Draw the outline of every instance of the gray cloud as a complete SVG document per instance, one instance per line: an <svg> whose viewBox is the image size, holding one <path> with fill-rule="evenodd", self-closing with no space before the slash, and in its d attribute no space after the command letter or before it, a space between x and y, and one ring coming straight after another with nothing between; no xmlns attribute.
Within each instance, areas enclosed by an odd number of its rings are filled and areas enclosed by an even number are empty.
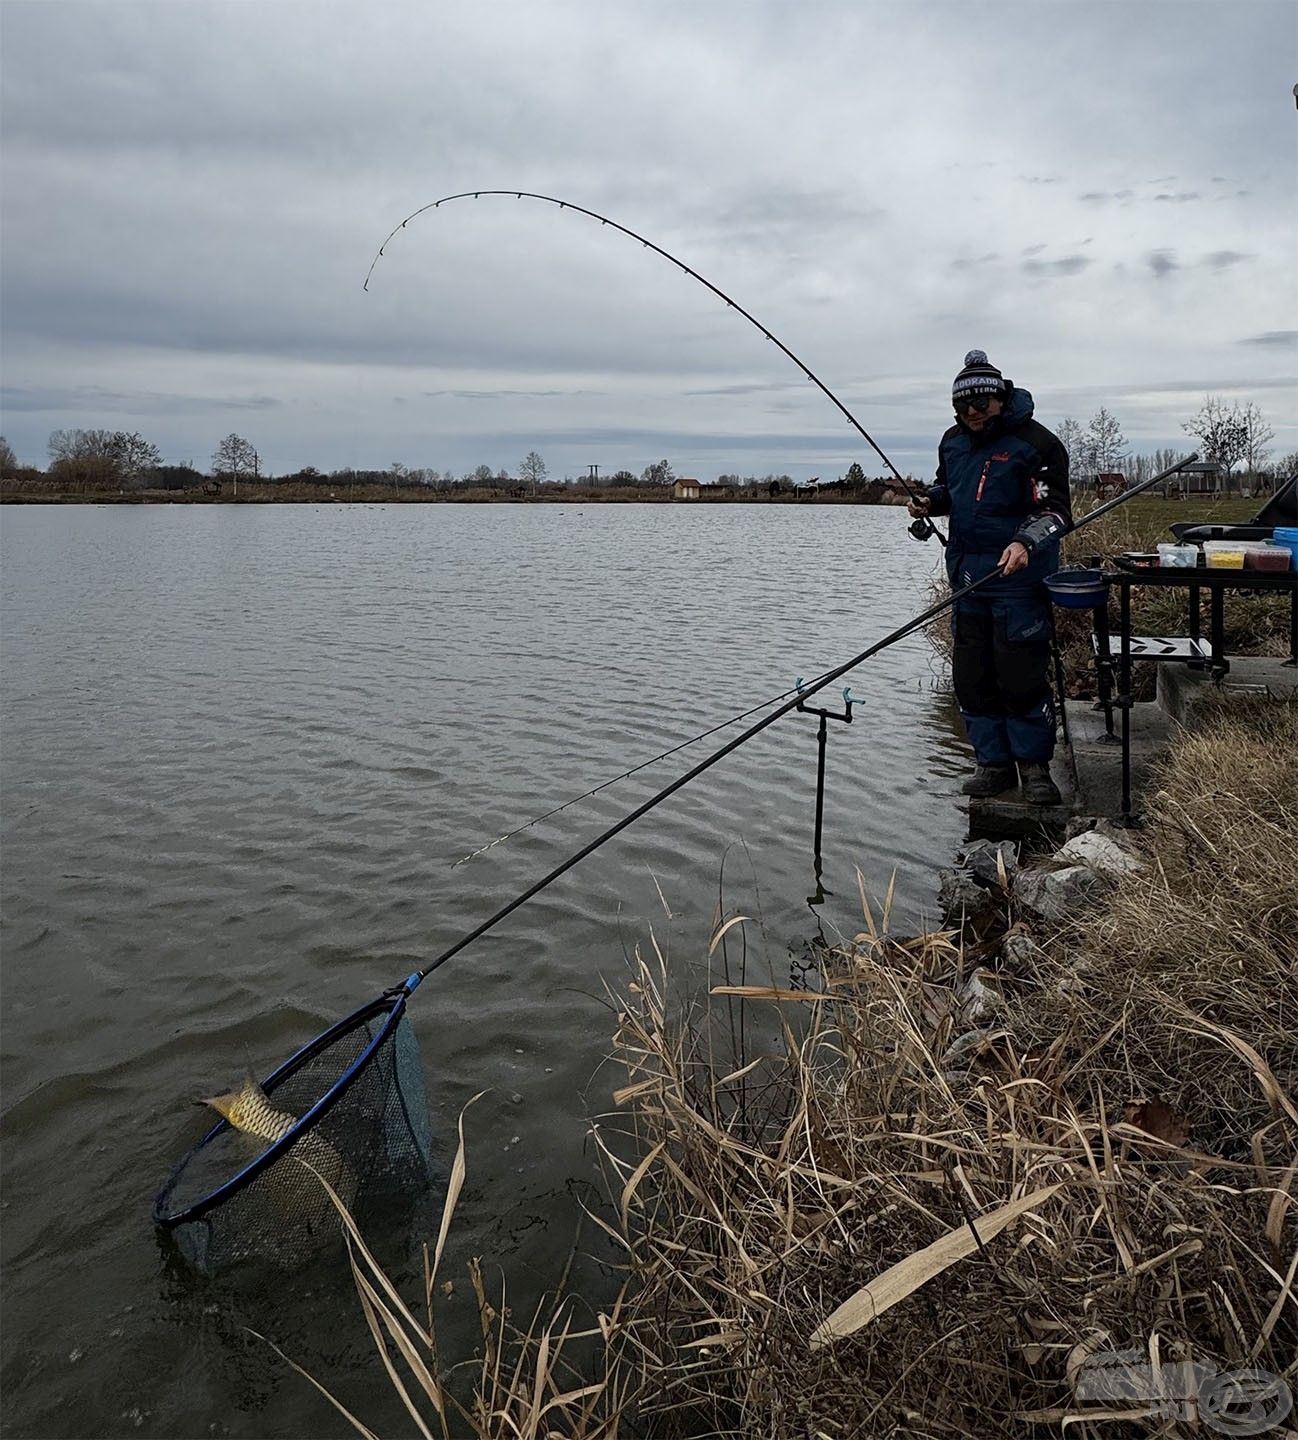
<svg viewBox="0 0 1298 1440"><path fill-rule="evenodd" d="M1182 192L1168 193L1158 193L1152 198L1156 202L1185 203L1198 200L1201 196L1196 192Z"/></svg>
<svg viewBox="0 0 1298 1440"><path fill-rule="evenodd" d="M147 416L178 416L201 415L214 411L237 411L262 412L276 409L284 403L279 399L263 395L182 394L146 391L116 391L96 386L80 386L67 389L5 386L0 391L0 405L7 411L36 414L62 412L70 410L97 415L113 413Z"/></svg>
<svg viewBox="0 0 1298 1440"><path fill-rule="evenodd" d="M1278 330L1264 332L1243 338L1236 343L1272 347L1293 347L1298 346L1298 330Z"/></svg>
<svg viewBox="0 0 1298 1440"><path fill-rule="evenodd" d="M1223 250L1213 252L1206 256L1205 262L1215 270L1219 271L1227 269L1234 265L1253 258L1249 253L1231 250Z"/></svg>
<svg viewBox="0 0 1298 1440"><path fill-rule="evenodd" d="M1019 267L1026 273L1035 277L1067 277L1079 274L1094 263L1090 258L1078 255L1072 255L1056 260L1025 259Z"/></svg>
<svg viewBox="0 0 1298 1440"><path fill-rule="evenodd" d="M497 389L447 389L422 391L422 396L429 399L450 398L478 401L498 401L504 399L537 398L568 398L579 395L590 395L606 393L587 389L514 389L503 387Z"/></svg>
<svg viewBox="0 0 1298 1440"><path fill-rule="evenodd" d="M1150 271L1160 280L1180 268L1175 256L1175 252L1169 249L1163 248L1148 252L1145 258L1145 262Z"/></svg>

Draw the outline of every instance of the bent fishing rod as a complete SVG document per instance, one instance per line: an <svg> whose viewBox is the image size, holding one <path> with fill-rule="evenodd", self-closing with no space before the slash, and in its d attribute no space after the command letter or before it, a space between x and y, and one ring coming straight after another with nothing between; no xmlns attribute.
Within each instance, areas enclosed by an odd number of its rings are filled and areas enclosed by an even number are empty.
<svg viewBox="0 0 1298 1440"><path fill-rule="evenodd" d="M798 688L797 694L690 769L585 845L415 973L390 993L413 990L422 980L580 862L712 766L845 673L919 629L969 595L1003 574L1003 565L999 565L988 574L949 594L852 658ZM1183 460L1091 511L1068 527L1062 526L1046 539L1053 540L1075 533L1199 459L1196 451Z"/></svg>
<svg viewBox="0 0 1298 1440"><path fill-rule="evenodd" d="M717 286L676 256L632 229L604 215L571 202L539 193L513 190L479 190L446 196L422 206L403 220L389 233L373 258L362 287L366 291L375 268L391 240L413 220L428 211L457 200L504 196L537 200L587 216L630 237L662 257L705 287L746 319L795 364L825 395L876 453L893 476L912 499L922 499L922 495L897 469L891 460L850 410L796 354L746 309ZM918 517L908 529L916 539L924 540L934 534L945 548L946 538L929 517Z"/></svg>

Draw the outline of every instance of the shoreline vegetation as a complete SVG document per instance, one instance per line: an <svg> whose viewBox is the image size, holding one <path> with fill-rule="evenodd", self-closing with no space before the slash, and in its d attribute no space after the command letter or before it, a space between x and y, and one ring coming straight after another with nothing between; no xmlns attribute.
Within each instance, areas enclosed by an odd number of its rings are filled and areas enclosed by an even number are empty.
<svg viewBox="0 0 1298 1440"><path fill-rule="evenodd" d="M1298 1379L1298 1038L1298 966L1298 792L1292 786L1298 707L1255 700L1222 707L1204 728L1180 735L1166 758L1128 866L1080 916L1052 928L1019 907L1002 873L980 923L898 938L862 894L864 928L793 985L746 983L737 965L746 917L722 920L708 950L714 981L700 998L654 945L637 951L619 1006L614 1055L627 1077L591 1130L604 1162L608 1203L595 1219L623 1253L626 1280L612 1305L591 1315L579 1297L561 1297L521 1329L476 1260L470 1270L483 1334L476 1358L453 1367L437 1348L441 1252L465 1169L464 1123L441 1233L422 1294L407 1306L354 1239L351 1249L362 1305L394 1383L425 1436L699 1437L1026 1437L1196 1433L1271 1434ZM780 1043L755 1048L735 1016L749 1006L779 1013ZM734 965L741 984L714 983Z"/></svg>
<svg viewBox="0 0 1298 1440"><path fill-rule="evenodd" d="M589 1215L621 1255L623 1284L603 1310L560 1293L521 1326L478 1260L469 1267L482 1343L458 1364L438 1348L436 1320L450 1288L437 1266L473 1144L462 1141L424 1294L403 1300L353 1239L356 1285L387 1374L425 1436L760 1440L903 1436L922 1439L1284 1433L1298 1374L1298 795L1298 703L1223 695L1175 735L1147 796L1145 828L1116 834L1128 860L1095 880L1080 910L1052 923L1029 905L1030 883L1063 859L1009 877L1004 858L980 875L978 900L926 934L901 937L862 891L863 930L845 944L821 947L801 974L755 983L744 961L754 920L719 915L707 952L709 983L651 943L638 949L619 995L613 1057L626 1074L590 1130L605 1170L605 1205ZM1139 500L1078 538L1071 561L1149 546L1182 507ZM1288 615L1241 597L1230 633L1266 651L1283 638ZM1084 685L1083 639L1062 632L1072 688ZM1238 519L1245 502L1219 503L1204 519Z"/></svg>
<svg viewBox="0 0 1298 1440"><path fill-rule="evenodd" d="M535 485L464 485L442 488L358 482L240 481L236 490L230 483L169 489L105 487L97 490L48 481L43 477L0 482L0 504L324 504L328 503L381 504L491 503L510 504L618 503L747 504L869 504L903 506L906 500L881 489L879 495L827 487L811 490L781 483L776 494L767 486L702 486L696 500L675 501L671 485L632 484L616 485L546 482Z"/></svg>

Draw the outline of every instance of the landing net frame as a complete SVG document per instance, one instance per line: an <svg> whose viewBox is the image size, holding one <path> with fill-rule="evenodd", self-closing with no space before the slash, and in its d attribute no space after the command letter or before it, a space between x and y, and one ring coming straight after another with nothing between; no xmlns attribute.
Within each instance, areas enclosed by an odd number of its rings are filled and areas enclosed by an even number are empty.
<svg viewBox="0 0 1298 1440"><path fill-rule="evenodd" d="M260 1083L273 1109L298 1117L283 1137L268 1144L242 1133L222 1117L180 1160L153 1201L153 1219L195 1269L209 1275L238 1260L257 1257L292 1265L342 1230L333 1203L320 1181L324 1178L346 1204L361 1208L378 1197L410 1197L431 1184L431 1127L418 1048L407 1014L407 1001L422 977L415 976L368 1002L303 1045ZM263 1147L249 1159L251 1145Z"/></svg>

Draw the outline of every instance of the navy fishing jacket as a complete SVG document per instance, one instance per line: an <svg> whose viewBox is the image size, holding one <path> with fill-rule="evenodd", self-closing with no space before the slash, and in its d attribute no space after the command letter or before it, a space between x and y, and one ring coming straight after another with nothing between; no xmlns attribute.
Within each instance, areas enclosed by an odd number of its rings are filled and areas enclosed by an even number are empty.
<svg viewBox="0 0 1298 1440"><path fill-rule="evenodd" d="M1030 550L1030 565L1007 582L1025 581L1034 584L1058 567L1058 541L1035 539L1042 527L1031 522L1053 516L1062 531L1072 525L1067 453L1057 436L1033 419L1034 405L1030 392L1015 386L1003 411L978 435L957 421L940 439L936 483L927 490L932 515L951 515L947 564L953 580L966 557L991 557L990 564L973 564L980 575L993 567L1006 545L1016 540Z"/></svg>

